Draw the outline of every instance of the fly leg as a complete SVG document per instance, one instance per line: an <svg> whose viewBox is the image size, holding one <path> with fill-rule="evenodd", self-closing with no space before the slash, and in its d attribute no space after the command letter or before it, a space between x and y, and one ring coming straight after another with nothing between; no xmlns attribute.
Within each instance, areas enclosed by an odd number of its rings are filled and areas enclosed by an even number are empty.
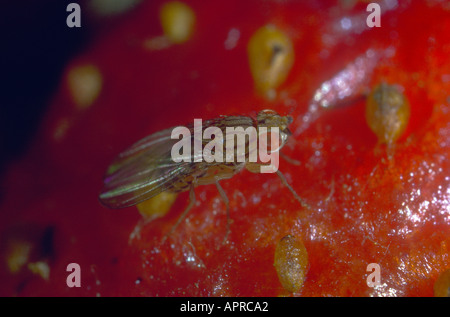
<svg viewBox="0 0 450 317"><path fill-rule="evenodd" d="M279 153L281 157L289 163L293 165L299 166L300 164L301 166L301 162L292 158L288 156L282 152Z"/></svg>
<svg viewBox="0 0 450 317"><path fill-rule="evenodd" d="M282 182L292 193L296 199L297 200L299 201L302 206L308 209L312 209L310 205L305 202L295 191L288 183L284 175L278 170L276 172L277 174L280 178Z"/></svg>
<svg viewBox="0 0 450 317"><path fill-rule="evenodd" d="M195 193L194 188L195 187L194 182L190 185L189 200L190 200L188 205L181 215L180 216L175 224L168 233L164 236L162 240L162 244L164 244L164 243L168 237L169 236L173 233L180 223L183 221L190 210L194 205L196 201Z"/></svg>
<svg viewBox="0 0 450 317"><path fill-rule="evenodd" d="M282 182L291 192L294 196L297 201L299 201L302 206L306 208L312 210L311 206L302 199L288 183L284 175L278 170L277 169L276 173L280 178ZM255 163L257 164L247 163L245 167L249 171L253 173L259 173L261 164Z"/></svg>
<svg viewBox="0 0 450 317"><path fill-rule="evenodd" d="M225 244L228 238L228 236L230 232L230 217L229 204L229 200L225 192L219 183L219 181L216 177L215 179L215 184L220 194L222 199L224 202L226 206L227 222L226 233L224 238L222 242L222 244Z"/></svg>

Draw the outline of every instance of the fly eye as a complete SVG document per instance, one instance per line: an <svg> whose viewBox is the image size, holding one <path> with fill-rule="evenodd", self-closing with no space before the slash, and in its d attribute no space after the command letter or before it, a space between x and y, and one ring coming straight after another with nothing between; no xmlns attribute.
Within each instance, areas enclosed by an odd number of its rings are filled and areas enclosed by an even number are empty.
<svg viewBox="0 0 450 317"><path fill-rule="evenodd" d="M285 128L287 129L283 129L285 130L283 131L287 136L291 136L292 134L292 133L289 128Z"/></svg>

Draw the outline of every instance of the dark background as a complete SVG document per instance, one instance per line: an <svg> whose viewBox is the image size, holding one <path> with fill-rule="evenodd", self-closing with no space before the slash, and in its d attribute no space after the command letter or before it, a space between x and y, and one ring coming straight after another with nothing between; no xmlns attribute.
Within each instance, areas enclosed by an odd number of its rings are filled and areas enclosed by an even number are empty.
<svg viewBox="0 0 450 317"><path fill-rule="evenodd" d="M58 87L61 76L67 62L73 57L77 55L98 38L111 31L124 19L124 15L97 16L91 9L89 1L51 0L17 0L13 1L3 1L0 13L0 37L1 41L0 62L1 75L0 88L0 179L9 163L23 155L37 130L40 121L53 94ZM68 3L78 3L81 8L81 28L69 28L66 23L66 19L71 12L67 12Z"/></svg>
<svg viewBox="0 0 450 317"><path fill-rule="evenodd" d="M75 1L47 0L34 1L20 0L3 2L0 17L0 37L3 41L0 56L1 82L0 87L0 177L4 171L6 164L22 155L33 136L44 113L50 97L57 87L62 71L67 60L79 52L88 41L90 32L90 27L68 28L66 22L67 14L66 10L67 4Z"/></svg>

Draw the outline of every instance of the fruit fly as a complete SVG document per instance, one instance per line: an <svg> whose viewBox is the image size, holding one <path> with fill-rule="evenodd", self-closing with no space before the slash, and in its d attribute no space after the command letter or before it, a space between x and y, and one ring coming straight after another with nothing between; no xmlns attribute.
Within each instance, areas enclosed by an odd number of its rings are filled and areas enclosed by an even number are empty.
<svg viewBox="0 0 450 317"><path fill-rule="evenodd" d="M242 162L225 160L221 162L214 161L210 162L196 160L193 153L190 160L175 162L171 154L173 146L179 141L172 138L173 127L153 134L139 141L118 155L108 169L104 178L104 186L99 196L100 202L108 208L122 208L132 206L140 203L166 191L175 193L189 191L190 202L168 234L164 238L171 234L185 217L196 201L194 188L200 185L215 184L226 207L227 219L227 230L224 240L226 242L230 229L229 201L225 192L218 182L223 179L229 179L244 169L254 173L260 172L260 167L267 164L260 161L254 162L249 160L250 140L246 138L245 149L245 158ZM268 130L278 127L279 147L270 149L271 152L278 151L285 145L291 133L288 127L292 122L292 116L281 116L272 110L263 110L257 114L256 119L248 116L225 116L205 121L202 126L202 134L209 127L216 127L225 133L227 127L240 127L244 129L251 127L258 129L264 127ZM305 208L309 208L308 204L304 202L289 184L283 174L277 169L275 173L279 176L284 185L292 192L294 196ZM194 138L196 134L191 124L189 128L192 137L191 142L195 142ZM208 143L202 139L202 148Z"/></svg>

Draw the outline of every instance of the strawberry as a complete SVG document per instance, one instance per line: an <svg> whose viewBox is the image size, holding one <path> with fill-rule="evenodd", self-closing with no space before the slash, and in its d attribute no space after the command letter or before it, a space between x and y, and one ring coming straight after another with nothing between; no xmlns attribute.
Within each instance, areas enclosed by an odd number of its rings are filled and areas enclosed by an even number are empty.
<svg viewBox="0 0 450 317"><path fill-rule="evenodd" d="M0 229L2 236L1 295L43 296L433 296L435 280L449 268L450 220L450 103L450 67L446 60L450 49L447 3L435 1L381 2L381 27L368 27L366 1L313 2L244 1L185 1L164 9L161 1L135 3L133 9L122 14L122 20L68 63L36 136L24 157L10 165L3 178ZM120 210L108 210L98 202L103 175L115 156L137 140L162 129L192 123L194 118L210 119L222 115L252 115L265 108L293 117L291 137L283 152L279 167L289 183L311 208L302 206L276 175L244 172L220 183L229 200L231 224L226 244L221 244L227 229L226 206L214 185L196 187L196 203L178 227L162 242L190 201L188 191L168 199L156 196L153 202ZM383 84L394 87L409 112L395 131L396 116L366 117L366 106L389 107L392 99L376 97ZM394 120L395 138L384 140L371 129L374 120ZM280 282L279 268L301 269L302 283L294 281L295 287L284 288L286 276ZM81 271L81 287L67 287L68 264L77 262ZM368 283L372 276L371 263L379 264L377 284ZM293 247L276 248L285 236L293 237ZM297 260L306 250L308 259Z"/></svg>

